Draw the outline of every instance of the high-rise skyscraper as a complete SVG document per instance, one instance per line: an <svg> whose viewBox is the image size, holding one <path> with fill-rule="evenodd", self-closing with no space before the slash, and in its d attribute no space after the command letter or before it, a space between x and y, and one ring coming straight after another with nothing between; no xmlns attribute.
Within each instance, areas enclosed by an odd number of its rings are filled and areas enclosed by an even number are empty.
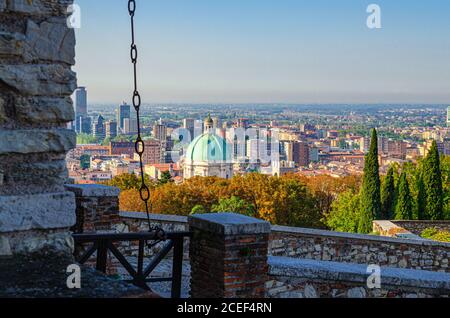
<svg viewBox="0 0 450 318"><path fill-rule="evenodd" d="M153 127L153 137L158 140L163 142L166 141L167 137L167 127L160 122L157 122Z"/></svg>
<svg viewBox="0 0 450 318"><path fill-rule="evenodd" d="M79 116L76 117L75 122L75 131L78 133L91 134L92 132L92 121L91 117L79 115Z"/></svg>
<svg viewBox="0 0 450 318"><path fill-rule="evenodd" d="M75 92L75 111L76 117L81 116L87 116L87 92L85 87L78 87Z"/></svg>
<svg viewBox="0 0 450 318"><path fill-rule="evenodd" d="M123 129L122 130L122 134L129 135L133 135L137 134L138 130L137 124L137 120L133 118L134 119L129 118L125 118L124 121ZM120 130L119 127L118 130Z"/></svg>
<svg viewBox="0 0 450 318"><path fill-rule="evenodd" d="M105 137L105 135L104 118L100 115L94 119L92 125L92 132L93 136L98 138L102 141Z"/></svg>
<svg viewBox="0 0 450 318"><path fill-rule="evenodd" d="M120 105L117 110L117 122L119 133L124 133L124 120L127 119L131 119L131 109L130 105L129 105L124 102Z"/></svg>
<svg viewBox="0 0 450 318"><path fill-rule="evenodd" d="M189 131L190 137L191 142L194 138L195 126L195 120L190 118L185 118L187 119L183 119L183 128Z"/></svg>
<svg viewBox="0 0 450 318"><path fill-rule="evenodd" d="M109 121L105 123L105 137L108 138L112 139L116 137L117 137L117 130L118 132L117 126L117 122L113 121Z"/></svg>

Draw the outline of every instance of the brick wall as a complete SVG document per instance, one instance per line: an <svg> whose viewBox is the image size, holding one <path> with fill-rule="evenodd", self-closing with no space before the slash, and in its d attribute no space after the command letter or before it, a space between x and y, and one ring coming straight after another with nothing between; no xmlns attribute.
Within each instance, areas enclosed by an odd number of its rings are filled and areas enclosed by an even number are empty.
<svg viewBox="0 0 450 318"><path fill-rule="evenodd" d="M267 280L267 253L270 225L262 221L236 214L220 213L194 216L189 219L190 228L193 233L190 245L191 282L191 297L196 298L260 298L265 296L265 284Z"/></svg>

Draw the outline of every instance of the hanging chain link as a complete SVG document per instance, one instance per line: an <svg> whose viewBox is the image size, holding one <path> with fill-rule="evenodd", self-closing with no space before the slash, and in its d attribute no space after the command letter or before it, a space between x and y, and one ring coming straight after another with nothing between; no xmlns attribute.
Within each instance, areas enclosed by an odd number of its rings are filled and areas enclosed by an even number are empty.
<svg viewBox="0 0 450 318"><path fill-rule="evenodd" d="M138 135L135 144L135 152L139 155L140 165L141 186L139 190L140 198L145 204L146 211L149 230L150 232L154 232L158 240L161 241L166 239L166 235L163 229L157 226L153 227L150 220L150 214L152 210L151 196L150 189L145 182L145 175L144 170L143 157L145 150L145 144L142 138L141 133L140 111L141 103L141 97L138 90L137 79L137 67L138 53L137 46L135 42L135 34L134 19L136 8L136 0L128 0L128 9L131 20L131 36L132 40L130 53L131 61L133 65L134 75L134 88L132 102L134 108L136 112L137 120L137 125ZM157 244L157 242L151 245Z"/></svg>

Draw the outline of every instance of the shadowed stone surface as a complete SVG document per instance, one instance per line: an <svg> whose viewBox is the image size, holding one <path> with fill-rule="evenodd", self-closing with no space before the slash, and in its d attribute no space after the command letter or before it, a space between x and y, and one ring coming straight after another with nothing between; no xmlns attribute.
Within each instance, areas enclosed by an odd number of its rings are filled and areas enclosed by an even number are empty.
<svg viewBox="0 0 450 318"><path fill-rule="evenodd" d="M69 275L66 271L68 266L75 263L73 259L62 254L55 254L51 252L42 252L35 255L18 255L12 258L4 258L0 259L0 298L134 298L154 298L158 297L155 293L147 292L134 286L106 276L89 268L81 267L81 289L69 289L67 286L67 279ZM14 267L14 271L9 270Z"/></svg>
<svg viewBox="0 0 450 318"><path fill-rule="evenodd" d="M24 231L34 229L51 229L69 227L75 224L75 215L73 212L75 209L75 196L70 192L65 192L61 193L39 194L34 195L14 196L0 196L0 232Z"/></svg>

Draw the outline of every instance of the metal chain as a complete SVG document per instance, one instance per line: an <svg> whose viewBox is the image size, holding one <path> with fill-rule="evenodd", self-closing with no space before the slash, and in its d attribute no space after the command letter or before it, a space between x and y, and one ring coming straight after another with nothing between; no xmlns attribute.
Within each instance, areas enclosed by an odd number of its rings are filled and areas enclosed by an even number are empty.
<svg viewBox="0 0 450 318"><path fill-rule="evenodd" d="M128 9L131 20L131 38L132 40L130 53L131 61L133 65L134 75L134 88L132 102L134 108L136 112L137 120L137 125L138 135L135 144L135 152L139 155L140 165L141 186L139 190L140 198L145 204L148 226L150 232L154 232L158 240L165 240L166 235L163 229L157 226L156 227L152 227L150 219L150 214L152 210L151 195L149 187L145 184L145 175L144 170L143 157L145 150L145 144L141 136L141 126L140 117L141 97L138 90L137 79L137 67L138 53L137 46L135 42L135 34L134 19L136 8L136 0L128 0ZM151 245L158 244L156 243Z"/></svg>

